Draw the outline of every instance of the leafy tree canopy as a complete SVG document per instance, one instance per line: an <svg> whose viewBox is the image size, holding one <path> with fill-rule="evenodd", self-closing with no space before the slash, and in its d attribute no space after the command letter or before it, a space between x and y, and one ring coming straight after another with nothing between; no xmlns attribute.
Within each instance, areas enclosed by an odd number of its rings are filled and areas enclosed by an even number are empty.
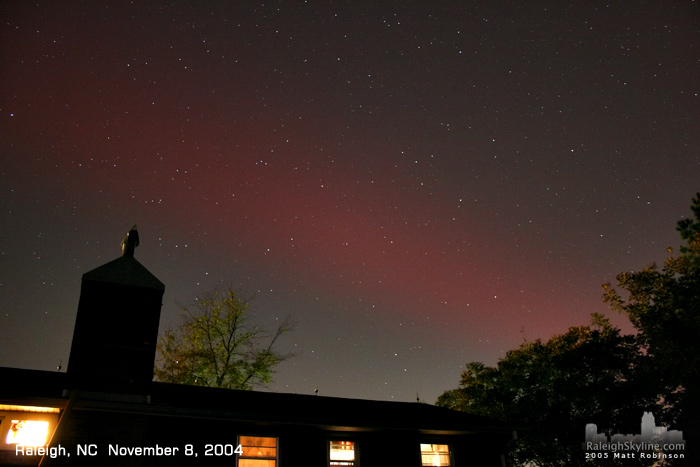
<svg viewBox="0 0 700 467"><path fill-rule="evenodd" d="M686 455L700 457L700 431L698 423L700 419L700 192L692 201L693 217L683 219L676 224L683 242L679 255L669 257L660 269L655 263L639 271L621 273L616 277L618 290L609 284L604 284L604 299L614 309L628 316L638 332L639 342L649 357L637 372L647 385L656 391L661 421L683 430L686 441Z"/></svg>
<svg viewBox="0 0 700 467"><path fill-rule="evenodd" d="M512 446L509 465L550 466L566 466L587 465L582 447L586 423L595 423L600 427L612 427L631 410L625 386L641 357L633 336L622 335L604 316L594 315L591 326L571 327L566 333L554 336L548 341L525 342L518 348L510 351L492 368L477 362L469 363L463 373L459 387L440 396L437 405L498 419L526 428L518 433L519 438ZM637 428L642 412L634 412Z"/></svg>
<svg viewBox="0 0 700 467"><path fill-rule="evenodd" d="M161 337L157 346L158 354L155 370L155 378L162 382L234 389L250 390L270 383L276 366L292 355L277 352L275 348L279 338L292 328L286 320L272 334L249 324L250 310L247 301L242 300L232 289L223 291L216 290L198 299L193 309L182 307L182 323L178 328L166 331Z"/></svg>
<svg viewBox="0 0 700 467"><path fill-rule="evenodd" d="M511 465L550 466L591 465L585 461L582 448L585 424L592 423L608 433L639 433L639 422L643 411L653 411L657 422L683 431L686 442L686 459L698 459L700 436L698 421L700 417L700 192L692 202L693 217L678 221L677 228L683 241L678 256L669 257L661 268L653 264L639 271L622 273L617 276L617 288L604 283L604 299L612 308L628 316L637 331L637 335L622 335L602 315L594 315L591 326L570 328L565 334L554 336L546 342L539 340L522 344L518 349L510 350L494 369L474 361L467 365L458 388L444 393L436 403L440 405L529 427L521 433L510 454ZM618 459L621 465L650 465L639 459ZM616 465L613 459L604 465Z"/></svg>

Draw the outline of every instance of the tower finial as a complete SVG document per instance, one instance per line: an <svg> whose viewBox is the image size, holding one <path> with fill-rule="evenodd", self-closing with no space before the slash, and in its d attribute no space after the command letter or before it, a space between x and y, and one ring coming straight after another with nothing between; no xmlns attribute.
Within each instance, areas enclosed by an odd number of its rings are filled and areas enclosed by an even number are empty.
<svg viewBox="0 0 700 467"><path fill-rule="evenodd" d="M126 235L122 242L122 256L134 257L134 252L135 248L139 245L139 237L136 224L131 229Z"/></svg>

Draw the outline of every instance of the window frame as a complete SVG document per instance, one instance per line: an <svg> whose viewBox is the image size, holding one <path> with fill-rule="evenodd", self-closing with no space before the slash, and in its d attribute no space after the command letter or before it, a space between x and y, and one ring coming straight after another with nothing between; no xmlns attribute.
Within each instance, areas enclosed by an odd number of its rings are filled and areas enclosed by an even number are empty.
<svg viewBox="0 0 700 467"><path fill-rule="evenodd" d="M239 446L246 447L250 447L250 445L244 445L240 439L245 437L250 438L267 438L275 440L275 455L274 459L269 457L246 457L240 454L236 456L236 466L239 467L241 459L246 460L274 460L275 467L279 467L279 452L280 440L278 436L265 435L259 434L239 434L237 437L237 442Z"/></svg>
<svg viewBox="0 0 700 467"><path fill-rule="evenodd" d="M422 467L431 466L434 464L423 464L423 458L424 452L421 445L432 445L447 446L447 457L449 464L443 467L453 467L455 466L453 454L453 449L452 444L443 440L428 440L426 441L422 441L419 443L420 465ZM431 452L436 452L435 450Z"/></svg>
<svg viewBox="0 0 700 467"><path fill-rule="evenodd" d="M58 424L60 416L60 409L55 407L49 407L29 406L0 404L0 451L15 450L17 443L7 443L7 437L13 420L18 420L34 422L48 422L48 425L43 446L50 442L52 436Z"/></svg>
<svg viewBox="0 0 700 467"><path fill-rule="evenodd" d="M356 439L351 437L350 438L340 437L334 437L332 438L328 438L326 443L327 449L327 466L330 467L337 465L353 467L357 467L360 466L359 455L359 447L358 443ZM353 453L354 457L353 461L333 461L331 458L331 442L353 442ZM331 462L353 462L346 464L331 464Z"/></svg>

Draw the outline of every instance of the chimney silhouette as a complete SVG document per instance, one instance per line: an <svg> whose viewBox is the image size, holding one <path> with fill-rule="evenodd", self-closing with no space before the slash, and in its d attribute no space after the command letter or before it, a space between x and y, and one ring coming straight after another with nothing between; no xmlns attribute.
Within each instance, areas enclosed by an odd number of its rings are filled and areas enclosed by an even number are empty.
<svg viewBox="0 0 700 467"><path fill-rule="evenodd" d="M81 292L67 373L74 385L79 388L103 391L133 393L143 393L152 380L161 307L165 286L134 258L134 250L138 243L138 233L134 225L122 243L122 256L82 275Z"/></svg>

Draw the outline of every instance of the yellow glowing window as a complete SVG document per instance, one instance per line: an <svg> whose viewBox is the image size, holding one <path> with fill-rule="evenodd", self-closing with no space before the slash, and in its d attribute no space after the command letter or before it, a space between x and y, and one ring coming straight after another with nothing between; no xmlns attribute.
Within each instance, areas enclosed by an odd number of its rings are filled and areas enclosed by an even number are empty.
<svg viewBox="0 0 700 467"><path fill-rule="evenodd" d="M59 413L61 409L54 407L44 407L34 406L14 405L0 404L0 411L20 411L31 412L54 413Z"/></svg>
<svg viewBox="0 0 700 467"><path fill-rule="evenodd" d="M9 429L7 433L6 440L6 444L17 444L27 446L45 446L48 433L49 425L49 421L23 420L11 420Z"/></svg>
<svg viewBox="0 0 700 467"><path fill-rule="evenodd" d="M450 461L449 446L440 444L420 444L421 450L422 466L451 466Z"/></svg>
<svg viewBox="0 0 700 467"><path fill-rule="evenodd" d="M330 441L329 462L331 466L355 466L355 443L352 441Z"/></svg>
<svg viewBox="0 0 700 467"><path fill-rule="evenodd" d="M271 437L239 436L239 442L242 452L238 457L238 467L276 467L277 459L277 438Z"/></svg>

